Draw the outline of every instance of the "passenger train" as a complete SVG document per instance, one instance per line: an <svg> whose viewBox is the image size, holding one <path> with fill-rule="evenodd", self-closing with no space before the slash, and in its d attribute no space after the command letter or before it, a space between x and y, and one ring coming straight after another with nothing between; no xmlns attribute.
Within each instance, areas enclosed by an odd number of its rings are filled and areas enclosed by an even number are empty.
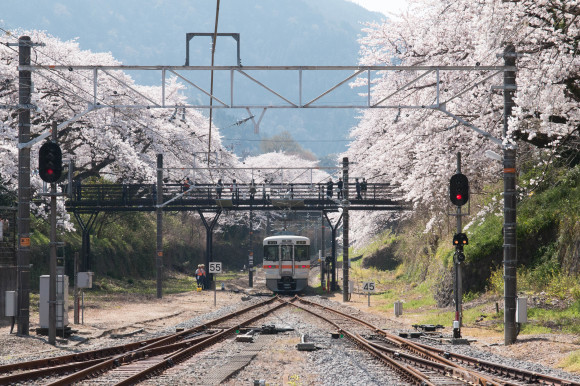
<svg viewBox="0 0 580 386"><path fill-rule="evenodd" d="M310 239L302 236L284 235L266 237L263 241L264 253L263 264L266 280L266 284L267 288L275 292L282 292L289 293L303 291L307 286L310 267Z"/></svg>

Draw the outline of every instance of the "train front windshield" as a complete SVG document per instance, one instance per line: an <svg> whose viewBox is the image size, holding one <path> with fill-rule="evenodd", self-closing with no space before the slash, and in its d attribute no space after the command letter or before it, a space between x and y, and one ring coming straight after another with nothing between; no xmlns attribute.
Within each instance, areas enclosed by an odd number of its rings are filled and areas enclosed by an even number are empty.
<svg viewBox="0 0 580 386"><path fill-rule="evenodd" d="M279 260L278 259L278 245L267 245L265 246L264 247L264 260L273 261Z"/></svg>
<svg viewBox="0 0 580 386"><path fill-rule="evenodd" d="M309 246L307 245L296 245L295 248L295 260L299 260L301 261L305 260L309 260Z"/></svg>

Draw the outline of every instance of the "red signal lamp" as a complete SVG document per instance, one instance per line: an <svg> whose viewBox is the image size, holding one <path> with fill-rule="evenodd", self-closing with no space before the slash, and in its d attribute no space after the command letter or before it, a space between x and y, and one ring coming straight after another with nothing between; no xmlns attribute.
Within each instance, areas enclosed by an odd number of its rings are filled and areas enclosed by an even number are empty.
<svg viewBox="0 0 580 386"><path fill-rule="evenodd" d="M459 234L455 234L453 238L453 245L458 246L468 245L468 238L466 234L464 233L457 233Z"/></svg>

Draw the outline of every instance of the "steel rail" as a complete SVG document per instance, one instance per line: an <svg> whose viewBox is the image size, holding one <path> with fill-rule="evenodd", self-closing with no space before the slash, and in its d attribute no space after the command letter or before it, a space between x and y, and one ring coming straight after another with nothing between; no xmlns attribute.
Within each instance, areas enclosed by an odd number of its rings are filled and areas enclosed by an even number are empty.
<svg viewBox="0 0 580 386"><path fill-rule="evenodd" d="M32 381L44 377L53 376L78 371L102 362L107 359L105 357L100 359L95 359L81 362L77 362L34 370L16 374L0 377L0 385L9 385L16 384L20 382Z"/></svg>
<svg viewBox="0 0 580 386"><path fill-rule="evenodd" d="M395 335L389 333L363 320L341 312L332 308L324 306L314 302L309 301L300 297L296 296L299 301L304 302L313 306L318 307L345 317L368 327L385 338L392 344L398 347L408 349L416 354L449 366L458 366L455 363L442 357L433 357L431 354L425 353L425 350L414 343L403 339Z"/></svg>
<svg viewBox="0 0 580 386"><path fill-rule="evenodd" d="M324 306L314 302L309 301L297 296L295 298L300 301L323 309L332 312L366 326L384 337L390 343L398 347L406 349L428 360L456 369L454 372L459 375L468 382L475 382L475 384L484 385L501 385L499 383L470 370L462 367L456 363L449 360L435 353L428 351L419 345L389 333L363 320L341 312L332 308Z"/></svg>
<svg viewBox="0 0 580 386"><path fill-rule="evenodd" d="M311 314L327 322L335 327L339 331L343 333L358 345L362 347L370 353L380 359L407 380L414 383L422 385L435 385L429 381L429 377L418 370L406 365L404 365L382 353L373 347L367 341L344 329L331 320L313 311L298 305L292 302L286 302L295 307Z"/></svg>
<svg viewBox="0 0 580 386"><path fill-rule="evenodd" d="M453 367L459 367L456 362L449 360L452 358L461 363L467 363L474 367L485 371L512 377L517 380L524 380L548 385L563 386L580 386L580 383L534 372L515 368L459 354L453 353L424 344L420 343L412 342L398 336L391 334L364 321L360 320L361 323L373 329L379 334L383 336L398 347L405 347L422 356L423 350L429 351L439 356L439 361ZM328 310L354 320L359 320L359 319L313 302L308 301L302 298L296 297L299 300ZM488 380L488 384L505 384L505 381Z"/></svg>
<svg viewBox="0 0 580 386"><path fill-rule="evenodd" d="M163 336L151 339L107 348L60 356L52 358L39 359L35 360L18 363L9 364L0 366L0 374L3 374L19 370L30 370L56 366L67 363L90 361L96 359L105 358L125 352L135 350L146 345L153 343L163 338ZM1 385L4 378L0 376L0 383Z"/></svg>
<svg viewBox="0 0 580 386"><path fill-rule="evenodd" d="M193 328L174 334L168 336L153 343L131 352L119 355L102 362L49 384L54 386L59 385L68 385L86 378L92 375L102 373L122 364L141 359L145 357L143 354L146 350L158 348L162 348L162 345L172 344L180 337L205 329L209 326L214 324L218 324L235 316L241 315L256 308L267 305L278 298L271 298L266 301L254 304L241 310L235 311L229 314ZM192 346L196 347L197 345Z"/></svg>
<svg viewBox="0 0 580 386"><path fill-rule="evenodd" d="M273 302L275 298L254 304L225 316L207 322L201 325L169 335L107 348L60 356L4 365L0 366L0 374L5 374L17 371L27 371L0 377L0 385L37 379L41 377L64 374L88 367L87 363L93 366L97 366L101 363L112 359L118 362L118 358L127 353L133 357L138 357L140 352L145 352L151 355L157 347L166 347L170 351L176 351L208 338L198 336L176 343L180 339L204 330L211 326L219 324L234 316L240 315L260 306Z"/></svg>
<svg viewBox="0 0 580 386"><path fill-rule="evenodd" d="M513 377L513 378L530 382L541 384L567 386L580 386L579 382L568 380L526 370L514 368L460 354L450 352L421 343L416 343L417 345L446 358L452 358L459 362L468 364L476 368L479 368L487 371L494 372Z"/></svg>
<svg viewBox="0 0 580 386"><path fill-rule="evenodd" d="M172 367L179 363L183 362L192 357L195 353L204 349L220 341L236 331L238 329L264 317L268 314L288 304L284 302L279 302L281 303L263 312L244 321L238 325L234 326L214 335L205 341L179 351L178 352L166 357L163 361L145 369L134 375L116 384L117 385L132 385L137 383L142 380L161 373L167 369ZM278 300L280 298L272 298Z"/></svg>

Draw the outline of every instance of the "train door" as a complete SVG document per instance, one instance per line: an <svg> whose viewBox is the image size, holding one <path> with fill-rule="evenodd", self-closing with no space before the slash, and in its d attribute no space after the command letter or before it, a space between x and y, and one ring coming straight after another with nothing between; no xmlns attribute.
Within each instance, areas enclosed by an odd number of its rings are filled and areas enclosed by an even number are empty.
<svg viewBox="0 0 580 386"><path fill-rule="evenodd" d="M294 276L294 261L293 244L286 244L282 243L280 251L280 273L281 277L286 276Z"/></svg>

